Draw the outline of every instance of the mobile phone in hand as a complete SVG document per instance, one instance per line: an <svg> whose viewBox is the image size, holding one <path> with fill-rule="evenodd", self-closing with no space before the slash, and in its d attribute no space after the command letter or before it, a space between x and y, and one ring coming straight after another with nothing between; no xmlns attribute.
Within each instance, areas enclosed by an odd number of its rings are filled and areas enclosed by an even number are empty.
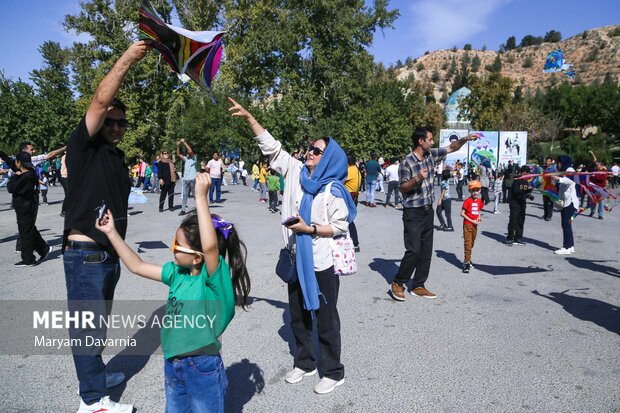
<svg viewBox="0 0 620 413"><path fill-rule="evenodd" d="M288 227L297 223L301 221L300 220L299 217L295 216L291 216L283 221L282 224L283 225Z"/></svg>

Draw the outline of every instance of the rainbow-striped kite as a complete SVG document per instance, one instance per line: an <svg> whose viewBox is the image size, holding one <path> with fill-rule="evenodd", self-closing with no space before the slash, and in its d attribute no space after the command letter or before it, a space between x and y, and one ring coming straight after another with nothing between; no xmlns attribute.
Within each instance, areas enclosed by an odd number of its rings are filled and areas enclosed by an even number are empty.
<svg viewBox="0 0 620 413"><path fill-rule="evenodd" d="M144 0L140 9L139 26L139 39L148 41L151 46L159 51L171 69L179 75L185 74L202 87L211 92L212 81L218 70L222 55L222 37L225 32L217 31L191 31L168 24L160 17L148 0Z"/></svg>

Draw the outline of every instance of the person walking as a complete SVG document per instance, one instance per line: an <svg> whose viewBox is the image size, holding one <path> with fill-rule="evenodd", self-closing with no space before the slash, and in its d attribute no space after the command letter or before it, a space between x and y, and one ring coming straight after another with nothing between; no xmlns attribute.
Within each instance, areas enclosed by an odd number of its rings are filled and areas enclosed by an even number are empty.
<svg viewBox="0 0 620 413"><path fill-rule="evenodd" d="M187 202L190 192L195 196L195 178L197 170L196 165L197 159L196 155L189 144L184 139L180 139L177 143L176 150L178 158L184 161L184 166L182 180L182 201L181 210L178 216L182 216L186 214ZM186 151L185 155L181 154L180 147L182 143L185 147Z"/></svg>
<svg viewBox="0 0 620 413"><path fill-rule="evenodd" d="M385 175L388 182L388 189L385 204L384 202L384 207L388 206L390 202L391 194L394 193L394 207L399 209L401 200L400 195L399 185L400 185L398 172L400 165L398 158L391 158L391 164L386 168Z"/></svg>
<svg viewBox="0 0 620 413"><path fill-rule="evenodd" d="M376 207L375 200L375 196L377 185L377 181L380 175L382 175L381 171L381 167L377 160L377 155L373 153L370 160L365 163L365 167L366 175L365 179L366 185L366 206L371 207Z"/></svg>
<svg viewBox="0 0 620 413"><path fill-rule="evenodd" d="M440 223L440 230L450 232L455 231L452 225L451 210L451 205L452 201L450 193L450 187L449 183L450 175L450 170L444 170L441 175L440 180L441 193L437 205L436 214ZM442 214L443 212L445 215L445 222Z"/></svg>
<svg viewBox="0 0 620 413"><path fill-rule="evenodd" d="M493 174L490 162L489 160L485 158L478 167L479 180L481 187L481 198L485 206L490 202L489 192L490 182L490 178Z"/></svg>
<svg viewBox="0 0 620 413"><path fill-rule="evenodd" d="M434 197L433 185L435 164L445 160L447 154L457 151L469 141L477 139L478 135L471 135L452 142L449 146L442 148L433 148L434 142L432 132L426 128L416 128L412 135L412 150L401 164L399 173L400 177L400 189L404 197L403 206L404 242L406 250L397 273L391 285L390 293L393 299L399 301L404 301L406 286L415 272L411 294L420 297L433 299L437 296L426 288L425 284L429 276L433 247L434 215L433 211Z"/></svg>
<svg viewBox="0 0 620 413"><path fill-rule="evenodd" d="M63 240L63 259L69 311L91 311L98 320L109 315L116 286L120 276L119 258L105 235L96 229L94 211L98 209L108 209L117 217L116 228L121 238L126 237L128 202L131 185L123 152L117 147L123 140L128 123L125 116L125 105L115 97L130 68L144 57L149 47L145 41L138 41L129 46L98 85L86 114L70 137L67 146L67 169L72 181L68 187ZM80 403L78 413L131 413L133 405L116 403L110 399L105 389L124 382L124 374L108 372L101 356L104 347L73 346L72 353L79 383ZM104 341L106 337L105 325L94 329L69 328L69 337L85 343L85 336Z"/></svg>
<svg viewBox="0 0 620 413"><path fill-rule="evenodd" d="M250 127L263 154L269 156L270 166L285 178L285 185L282 206L283 217L297 216L298 222L282 228L284 241L288 249L295 251L297 280L288 286L291 326L295 340L294 368L284 376L287 383L293 384L315 374L318 367L324 377L313 387L316 394L327 394L344 383L345 370L341 360L341 345L340 322L337 306L340 278L335 275L332 251L329 239L345 233L356 214L356 208L350 195L342 183L347 176L347 157L336 141L326 136L310 144L305 165L283 149L281 143L274 139L247 110L230 98L232 116L244 118ZM317 326L320 357L315 357L312 335L314 320ZM331 190L326 190L327 185L331 185Z"/></svg>
<svg viewBox="0 0 620 413"><path fill-rule="evenodd" d="M543 217L546 221L551 221L553 214L553 206L554 202L550 197L543 195L543 208L544 212ZM551 157L547 157L546 164L544 172L547 173L552 173L557 172L557 168L556 168L554 159Z"/></svg>
<svg viewBox="0 0 620 413"><path fill-rule="evenodd" d="M152 168L153 184L151 192L153 193L157 192L159 193L161 189L160 188L159 175L158 168L158 164L160 160L160 156L158 153L152 163Z"/></svg>
<svg viewBox="0 0 620 413"><path fill-rule="evenodd" d="M213 205L213 193L215 192L216 197L215 202L220 203L221 201L221 194L222 172L223 168L222 165L222 161L219 156L219 152L215 152L212 157L207 164L207 171L210 175L212 184L209 189L209 202Z"/></svg>
<svg viewBox="0 0 620 413"><path fill-rule="evenodd" d="M157 167L159 174L160 193L159 202L159 212L163 212L166 199L167 199L169 212L174 210L174 194L176 183L178 176L174 163L170 157L170 153L166 150L163 150Z"/></svg>
<svg viewBox="0 0 620 413"><path fill-rule="evenodd" d="M260 174L259 160L257 159L252 166L252 176L253 180L252 191L257 191L258 184L259 182L258 181Z"/></svg>

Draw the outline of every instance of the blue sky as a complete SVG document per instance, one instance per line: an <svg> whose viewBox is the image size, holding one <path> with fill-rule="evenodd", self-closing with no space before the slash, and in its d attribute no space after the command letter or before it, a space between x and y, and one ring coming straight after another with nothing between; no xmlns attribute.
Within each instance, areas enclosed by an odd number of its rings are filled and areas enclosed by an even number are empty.
<svg viewBox="0 0 620 413"><path fill-rule="evenodd" d="M613 24L620 24L620 0L417 0L391 0L390 8L399 8L401 15L395 24L395 29L376 33L375 41L370 50L377 60L387 65L410 56L414 58L421 56L427 50L445 49L470 43L477 49L485 45L493 51L510 36L515 35L518 43L526 34L543 35L550 30L559 30L565 39L588 29ZM0 13L2 20L0 27L0 48L3 57L0 63L0 69L8 78L28 80L30 70L41 67L42 61L37 49L45 40L54 40L68 47L75 39L77 35L63 32L62 22L66 14L76 14L80 9L78 0L32 0L28 1L0 0Z"/></svg>

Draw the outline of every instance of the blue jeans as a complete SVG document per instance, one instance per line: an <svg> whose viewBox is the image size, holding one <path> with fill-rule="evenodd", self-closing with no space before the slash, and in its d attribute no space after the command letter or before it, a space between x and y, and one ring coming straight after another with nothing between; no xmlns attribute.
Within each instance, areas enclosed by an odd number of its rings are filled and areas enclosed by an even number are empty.
<svg viewBox="0 0 620 413"><path fill-rule="evenodd" d="M213 204L213 193L215 190L216 194L216 202L221 202L221 185L222 179L220 178L213 178L212 176L211 181L211 185L209 189L209 202Z"/></svg>
<svg viewBox="0 0 620 413"><path fill-rule="evenodd" d="M371 182L366 181L366 199L367 205L375 202L375 192L377 185L377 181L375 180Z"/></svg>
<svg viewBox="0 0 620 413"><path fill-rule="evenodd" d="M254 180L252 188L253 190L256 189L257 189L258 185L258 178L254 178Z"/></svg>
<svg viewBox="0 0 620 413"><path fill-rule="evenodd" d="M198 355L175 359L168 359L164 361L166 404L165 413L189 412L198 413L205 413L224 412L224 405L225 395L228 383L222 360L220 355Z"/></svg>
<svg viewBox="0 0 620 413"><path fill-rule="evenodd" d="M113 256L107 252L93 249L66 249L63 256L68 305L68 311L86 310L95 312L95 319L98 320L100 315L106 315L110 313L115 288L120 276L120 267L118 258ZM79 382L80 397L87 404L91 404L106 396L105 366L101 356L104 347L94 347L88 348L83 347L72 347L73 358ZM104 327L97 329L81 329L69 328L69 334L71 338L79 338L85 344L85 336L91 336L97 339L105 339L108 330ZM87 246L95 243L81 243Z"/></svg>

